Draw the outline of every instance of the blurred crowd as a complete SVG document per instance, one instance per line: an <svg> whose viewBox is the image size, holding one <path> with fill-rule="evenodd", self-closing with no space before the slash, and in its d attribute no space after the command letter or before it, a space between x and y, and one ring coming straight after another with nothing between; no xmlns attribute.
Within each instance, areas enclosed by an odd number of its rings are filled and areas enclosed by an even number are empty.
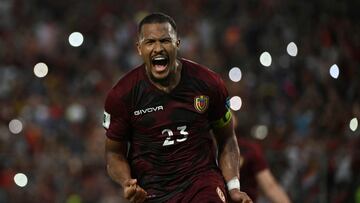
<svg viewBox="0 0 360 203"><path fill-rule="evenodd" d="M106 203L121 202L119 187L111 181L107 175L104 157L104 131L101 125L105 97L108 91L122 75L141 62L135 51L137 23L147 12L161 11L173 17L177 23L181 42L180 55L208 66L222 75L227 84L230 94L242 97L242 108L235 112L237 119L237 135L251 137L261 144L272 171L294 202L326 203L360 202L360 130L351 131L348 124L353 117L360 119L360 37L359 14L360 2L353 0L343 1L329 0L309 1L262 0L228 1L202 0L149 1L115 0L76 1L12 0L0 0L0 202L27 202ZM84 43L79 47L71 47L67 37L76 30L84 35ZM50 72L43 78L37 78L33 71L34 65L40 62L47 63ZM228 71L235 66L242 70L242 80L238 82L228 80ZM9 132L9 122L13 119L19 119L23 124L23 130L17 134ZM13 176L20 172L28 176L28 184L24 187L15 186ZM261 66L258 56L267 50L272 55L272 63L270 67ZM289 56L285 51L289 42L295 42L299 50L296 57ZM341 71L337 79L330 77L329 68L335 63ZM257 126L266 126L267 132L258 140Z"/></svg>

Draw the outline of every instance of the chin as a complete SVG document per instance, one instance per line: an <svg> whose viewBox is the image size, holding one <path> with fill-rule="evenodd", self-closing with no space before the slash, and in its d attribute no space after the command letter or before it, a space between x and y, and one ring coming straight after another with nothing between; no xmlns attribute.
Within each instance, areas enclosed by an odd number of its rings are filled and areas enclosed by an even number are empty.
<svg viewBox="0 0 360 203"><path fill-rule="evenodd" d="M152 74L152 80L155 82L163 82L167 81L169 77L168 78L168 74L164 75L158 75Z"/></svg>
<svg viewBox="0 0 360 203"><path fill-rule="evenodd" d="M154 73L152 73L152 78L159 80L167 79L169 75L169 71L166 71L160 74Z"/></svg>

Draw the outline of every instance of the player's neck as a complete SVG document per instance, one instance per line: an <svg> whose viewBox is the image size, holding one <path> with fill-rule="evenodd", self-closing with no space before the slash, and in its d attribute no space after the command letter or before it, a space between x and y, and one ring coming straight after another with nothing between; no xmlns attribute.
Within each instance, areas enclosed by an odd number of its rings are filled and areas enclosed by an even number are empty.
<svg viewBox="0 0 360 203"><path fill-rule="evenodd" d="M150 79L151 83L155 85L158 89L167 93L169 93L179 84L181 77L182 64L180 61L176 61L175 63L175 67L173 73L169 73L169 77L167 79L159 81L153 80L150 76Z"/></svg>

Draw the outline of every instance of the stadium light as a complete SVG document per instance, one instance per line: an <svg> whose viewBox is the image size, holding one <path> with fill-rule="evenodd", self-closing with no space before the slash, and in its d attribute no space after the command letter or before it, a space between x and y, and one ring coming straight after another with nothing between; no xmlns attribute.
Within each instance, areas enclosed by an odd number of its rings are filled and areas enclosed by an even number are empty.
<svg viewBox="0 0 360 203"><path fill-rule="evenodd" d="M71 46L76 47L77 47L81 46L84 40L84 39L83 35L79 32L74 32L70 34L68 39Z"/></svg>
<svg viewBox="0 0 360 203"><path fill-rule="evenodd" d="M339 68L336 64L334 64L330 67L329 72L332 78L333 77L335 79L337 79L339 75L339 71L340 73Z"/></svg>
<svg viewBox="0 0 360 203"><path fill-rule="evenodd" d="M260 62L263 66L268 67L270 66L272 62L272 58L269 52L263 52L260 56Z"/></svg>
<svg viewBox="0 0 360 203"><path fill-rule="evenodd" d="M287 52L290 56L294 57L297 56L298 50L297 46L294 42L290 42L287 46Z"/></svg>
<svg viewBox="0 0 360 203"><path fill-rule="evenodd" d="M240 69L241 68L235 67L233 67L229 72L229 76L230 80L234 82L238 82L240 81L242 77L242 73Z"/></svg>
<svg viewBox="0 0 360 203"><path fill-rule="evenodd" d="M9 124L9 131L14 134L19 134L23 129L23 125L21 121L17 119L14 119L10 121Z"/></svg>
<svg viewBox="0 0 360 203"><path fill-rule="evenodd" d="M28 181L28 179L26 175L22 173L17 173L14 177L14 181L17 186L21 187L25 187L27 185Z"/></svg>
<svg viewBox="0 0 360 203"><path fill-rule="evenodd" d="M254 126L252 130L252 134L254 138L262 140L266 138L268 134L268 129L266 125L258 125Z"/></svg>
<svg viewBox="0 0 360 203"><path fill-rule="evenodd" d="M70 122L77 123L83 121L86 115L86 110L84 106L80 104L74 103L75 104L71 104L66 110L65 115L66 119L70 121Z"/></svg>
<svg viewBox="0 0 360 203"><path fill-rule="evenodd" d="M36 77L41 78L45 77L48 73L48 67L45 63L41 62L37 63L34 67L34 70L33 70Z"/></svg>
<svg viewBox="0 0 360 203"><path fill-rule="evenodd" d="M230 108L235 111L241 110L240 109L242 105L242 101L240 97L238 96L233 96L230 100Z"/></svg>
<svg viewBox="0 0 360 203"><path fill-rule="evenodd" d="M349 124L350 129L354 132L357 130L358 126L358 122L357 118L353 118L353 120L352 118Z"/></svg>

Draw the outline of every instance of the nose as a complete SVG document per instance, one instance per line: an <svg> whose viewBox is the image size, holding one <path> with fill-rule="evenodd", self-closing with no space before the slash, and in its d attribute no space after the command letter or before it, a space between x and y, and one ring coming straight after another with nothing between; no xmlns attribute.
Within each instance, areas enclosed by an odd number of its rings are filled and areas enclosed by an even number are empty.
<svg viewBox="0 0 360 203"><path fill-rule="evenodd" d="M157 41L156 41L154 45L154 52L158 53L163 51L163 47L161 42Z"/></svg>

